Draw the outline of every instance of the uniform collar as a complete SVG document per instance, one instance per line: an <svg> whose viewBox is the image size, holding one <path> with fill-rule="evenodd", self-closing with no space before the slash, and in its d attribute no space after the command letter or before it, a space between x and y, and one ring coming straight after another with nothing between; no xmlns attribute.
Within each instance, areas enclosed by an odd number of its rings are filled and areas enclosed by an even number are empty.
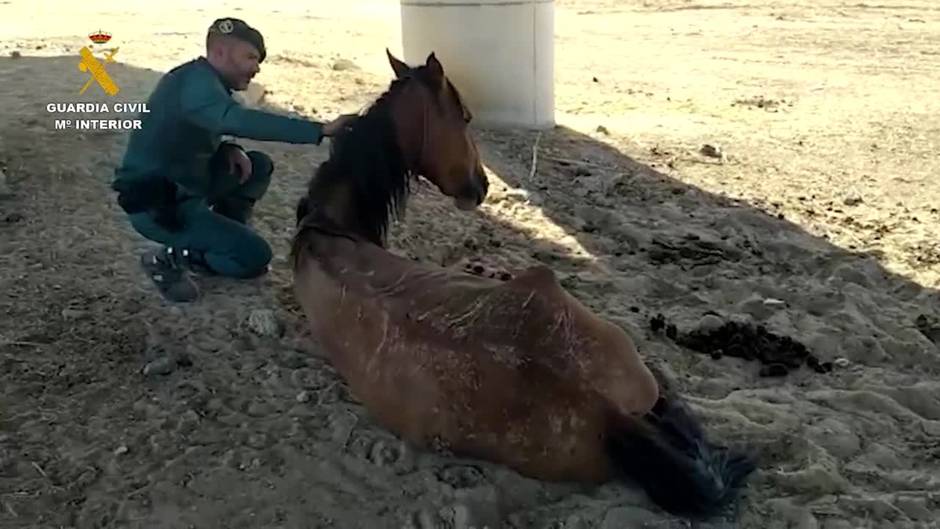
<svg viewBox="0 0 940 529"><path fill-rule="evenodd" d="M223 76L208 60L205 56L200 56L196 61L197 63L201 63L204 67L208 68L219 80L223 85L230 95L234 89L226 80Z"/></svg>

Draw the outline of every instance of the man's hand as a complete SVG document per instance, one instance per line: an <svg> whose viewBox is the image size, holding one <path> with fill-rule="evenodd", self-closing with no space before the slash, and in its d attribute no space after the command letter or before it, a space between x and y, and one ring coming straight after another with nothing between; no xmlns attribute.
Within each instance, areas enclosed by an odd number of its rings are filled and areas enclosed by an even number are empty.
<svg viewBox="0 0 940 529"><path fill-rule="evenodd" d="M252 164L250 159L242 149L235 147L229 147L226 152L226 156L228 164L228 169L231 174L238 174L240 183L243 184L248 180L252 172ZM238 173L235 172L237 167Z"/></svg>
<svg viewBox="0 0 940 529"><path fill-rule="evenodd" d="M359 117L358 114L343 114L323 126L323 136L333 136L352 123L355 119Z"/></svg>

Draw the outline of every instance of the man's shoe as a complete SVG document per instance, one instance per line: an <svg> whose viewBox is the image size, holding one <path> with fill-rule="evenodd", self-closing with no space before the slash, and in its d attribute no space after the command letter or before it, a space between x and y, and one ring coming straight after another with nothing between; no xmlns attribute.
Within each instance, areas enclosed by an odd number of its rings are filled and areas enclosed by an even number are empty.
<svg viewBox="0 0 940 529"><path fill-rule="evenodd" d="M218 201L209 207L215 213L247 226L251 226L255 201L248 199L233 197L229 197Z"/></svg>
<svg viewBox="0 0 940 529"><path fill-rule="evenodd" d="M195 301L199 296L199 289L189 276L185 267L185 256L176 256L176 249L170 248L147 251L141 258L141 265L165 299L172 302L182 303Z"/></svg>

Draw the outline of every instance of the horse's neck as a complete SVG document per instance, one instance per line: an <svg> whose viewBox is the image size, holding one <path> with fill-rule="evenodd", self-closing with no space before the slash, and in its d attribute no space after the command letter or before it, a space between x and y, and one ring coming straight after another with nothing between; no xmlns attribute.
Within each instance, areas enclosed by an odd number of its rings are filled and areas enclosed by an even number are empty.
<svg viewBox="0 0 940 529"><path fill-rule="evenodd" d="M312 189L308 198L311 206L304 224L321 228L329 233L360 239L368 239L368 236L358 222L359 217L352 187L340 177L325 185L316 186Z"/></svg>
<svg viewBox="0 0 940 529"><path fill-rule="evenodd" d="M331 160L325 161L324 174L318 176L308 197L309 202L315 205L321 223L332 227L331 231L343 230L344 234L369 241L380 246L384 246L380 233L375 233L376 227L369 224L385 212L384 204L381 211L373 211L376 196L364 203L358 194L366 191L354 187L356 182L361 182L362 175L337 173L348 169L352 165L358 170L366 170L362 164L351 164ZM422 146L417 144L415 127L423 126L408 119L414 112L409 108L415 104L414 97L420 95L409 87L402 87L394 98L385 100L383 108L374 107L370 112L379 112L368 117L369 122L357 124L366 128L363 134L354 133L338 141L357 142L371 146L375 149L364 148L362 152L354 153L347 149L342 149L342 156L354 156L365 157L371 164L387 162L399 156L409 168L404 168L407 178L418 164L417 158L422 154ZM388 144L388 134L392 134L399 153L376 152ZM377 168L367 178L380 178L385 172ZM384 189L383 185L375 185L377 190ZM399 178L393 173L389 178ZM420 137L425 131L418 130Z"/></svg>
<svg viewBox="0 0 940 529"><path fill-rule="evenodd" d="M427 109L422 110L422 115L419 120L407 118L414 115L414 107L421 108L426 104L421 101L420 93L414 88L404 87L397 99L390 103L389 115L392 120L396 135L404 159L412 171L417 172L422 161L421 158L424 154L424 144L427 132Z"/></svg>

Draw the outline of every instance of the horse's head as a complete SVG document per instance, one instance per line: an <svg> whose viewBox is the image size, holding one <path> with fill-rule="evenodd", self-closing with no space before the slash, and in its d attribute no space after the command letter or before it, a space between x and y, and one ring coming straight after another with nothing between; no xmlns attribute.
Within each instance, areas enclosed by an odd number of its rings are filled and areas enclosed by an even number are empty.
<svg viewBox="0 0 940 529"><path fill-rule="evenodd" d="M413 171L423 176L439 188L442 193L453 198L458 208L466 210L473 209L483 202L488 193L488 181L480 160L478 150L469 130L472 115L462 101L459 92L445 75L441 64L432 52L424 65L412 68L386 50L390 64L397 78L406 84L393 104L392 113L401 147Z"/></svg>

